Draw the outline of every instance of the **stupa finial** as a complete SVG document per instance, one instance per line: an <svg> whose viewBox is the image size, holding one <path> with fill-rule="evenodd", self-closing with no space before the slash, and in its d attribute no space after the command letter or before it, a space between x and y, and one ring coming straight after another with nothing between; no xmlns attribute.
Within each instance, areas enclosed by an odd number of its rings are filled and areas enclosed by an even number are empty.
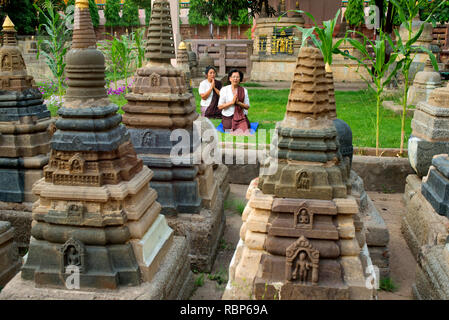
<svg viewBox="0 0 449 320"><path fill-rule="evenodd" d="M309 118L315 120L328 119L329 105L329 90L328 81L326 78L325 63L321 52L318 48L308 47L303 47L300 51L298 57L297 64L287 106L286 119L293 122Z"/></svg>
<svg viewBox="0 0 449 320"><path fill-rule="evenodd" d="M170 3L166 0L154 0L148 30L147 43L145 53L145 58L154 62L154 60L170 64L170 59L175 59L175 52L174 41L170 11Z"/></svg>
<svg viewBox="0 0 449 320"><path fill-rule="evenodd" d="M89 1L87 0L76 0L75 5L77 7L83 9L89 8Z"/></svg>
<svg viewBox="0 0 449 320"><path fill-rule="evenodd" d="M88 0L77 0L75 3L75 7L74 26L72 42L72 48L82 49L83 48L96 47L96 37L91 18L88 4Z"/></svg>
<svg viewBox="0 0 449 320"><path fill-rule="evenodd" d="M4 35L4 39L3 44L6 46L15 46L17 45L17 41L15 35L17 32L13 23L9 16L7 15L2 26Z"/></svg>
<svg viewBox="0 0 449 320"><path fill-rule="evenodd" d="M65 98L66 103L75 100L103 99L107 97L105 86L105 68L104 57L101 51L96 49L96 36L94 31L87 0L77 0L75 3L75 10L74 27L71 50L68 52L66 57L67 90ZM82 104L77 107L87 107ZM105 103L110 103L106 98Z"/></svg>

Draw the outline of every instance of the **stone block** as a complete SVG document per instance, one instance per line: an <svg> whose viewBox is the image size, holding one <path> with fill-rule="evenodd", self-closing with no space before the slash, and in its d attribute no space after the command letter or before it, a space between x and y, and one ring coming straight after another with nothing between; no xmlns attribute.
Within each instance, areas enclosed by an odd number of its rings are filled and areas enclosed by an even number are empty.
<svg viewBox="0 0 449 320"><path fill-rule="evenodd" d="M446 154L446 156L438 156L432 159L432 163L436 166L429 169L429 174L427 175L426 180L422 185L421 191L423 195L426 199L432 206L438 214L449 217L449 178L448 180L449 172L449 159Z"/></svg>
<svg viewBox="0 0 449 320"><path fill-rule="evenodd" d="M416 184L408 183L408 194L412 195L408 201L406 197L406 210L402 219L401 228L402 233L416 261L421 254L421 246L428 245L432 246L445 244L446 239L449 235L449 219L438 214L424 197L420 191L420 184L416 183ZM414 181L418 178L412 179L413 175L408 181Z"/></svg>
<svg viewBox="0 0 449 320"><path fill-rule="evenodd" d="M209 272L211 269L216 256L220 240L223 234L226 223L226 219L223 208L223 196L220 190L217 197L217 200L211 209L202 208L198 214L191 214L165 215L168 225L175 231L175 235L180 236L184 236L188 239L191 252L189 254L192 270L197 270L203 272Z"/></svg>
<svg viewBox="0 0 449 320"><path fill-rule="evenodd" d="M49 288L36 287L33 282L22 279L20 274L16 275L3 289L0 294L1 300L68 300L175 300L181 300L189 298L194 288L194 280L190 268L188 257L189 247L184 237L174 237L173 242L161 263L158 271L151 282L145 282L137 286L122 287L116 290L108 290L96 289L95 291L69 290Z"/></svg>
<svg viewBox="0 0 449 320"><path fill-rule="evenodd" d="M449 153L449 141L427 141L418 137L411 135L408 142L408 152L410 164L420 178L427 175L432 161L433 156L445 153Z"/></svg>
<svg viewBox="0 0 449 320"><path fill-rule="evenodd" d="M19 257L17 245L14 241L14 228L12 228L10 223L5 221L0 221L0 287L5 286L15 275L19 271L22 264L22 258Z"/></svg>

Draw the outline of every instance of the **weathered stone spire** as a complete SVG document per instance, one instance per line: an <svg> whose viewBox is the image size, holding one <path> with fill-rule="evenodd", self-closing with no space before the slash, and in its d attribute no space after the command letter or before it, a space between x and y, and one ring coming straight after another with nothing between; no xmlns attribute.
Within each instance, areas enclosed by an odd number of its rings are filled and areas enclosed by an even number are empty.
<svg viewBox="0 0 449 320"><path fill-rule="evenodd" d="M170 60L175 58L174 38L173 37L172 24L169 3L167 0L154 0L148 30L147 43L145 53L145 58L151 61L150 63L154 61L170 64Z"/></svg>
<svg viewBox="0 0 449 320"><path fill-rule="evenodd" d="M319 49L311 47L304 47L299 53L294 78L292 82L290 93L288 100L286 116L285 115L284 123L294 127L297 127L297 122L308 118L314 120L329 119L329 87L325 69L324 60L322 55Z"/></svg>
<svg viewBox="0 0 449 320"><path fill-rule="evenodd" d="M88 4L88 0L77 0L75 4L74 28L73 35L72 48L85 48L96 47L96 38L91 18Z"/></svg>
<svg viewBox="0 0 449 320"><path fill-rule="evenodd" d="M66 102L70 103L75 100L102 99L108 98L105 87L105 67L104 56L100 51L96 49L96 38L91 19L87 0L77 0L75 4L75 16L73 37L71 50L67 53L66 60L67 65L66 69L68 89L65 98ZM76 108L84 107L78 103L70 107ZM106 99L102 105L106 105L110 102Z"/></svg>
<svg viewBox="0 0 449 320"><path fill-rule="evenodd" d="M10 16L6 16L5 20L2 27L3 27L4 38L3 43L4 46L15 46L18 44L17 43L15 35L17 32L13 23L9 17Z"/></svg>

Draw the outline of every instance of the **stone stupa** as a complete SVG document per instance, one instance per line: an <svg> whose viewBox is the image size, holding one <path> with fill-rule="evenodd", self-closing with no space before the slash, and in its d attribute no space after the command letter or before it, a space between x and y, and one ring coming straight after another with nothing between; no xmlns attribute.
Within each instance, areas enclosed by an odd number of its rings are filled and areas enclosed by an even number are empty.
<svg viewBox="0 0 449 320"><path fill-rule="evenodd" d="M4 45L0 49L0 220L7 220L12 223L16 231L15 238L19 247L24 248L28 247L31 224L31 203L37 199L31 192L33 184L43 176L42 169L49 161L50 141L53 125L50 113L43 101L41 92L34 86L33 76L29 76L15 37L16 31L12 22L7 15L3 25Z"/></svg>
<svg viewBox="0 0 449 320"><path fill-rule="evenodd" d="M412 129L412 133L408 142L408 154L411 165L420 178L427 175L433 156L438 154L449 153L449 85L445 87L434 89L430 94L427 102L423 101L418 103L416 107L411 125Z"/></svg>
<svg viewBox="0 0 449 320"><path fill-rule="evenodd" d="M412 286L412 292L415 299L432 300L449 300L449 158L447 154L443 154L434 156L427 176L420 180L417 175L408 175L404 196L406 210L402 220L401 230L413 256L417 262L415 282Z"/></svg>
<svg viewBox="0 0 449 320"><path fill-rule="evenodd" d="M260 299L371 299L375 296L375 290L365 287L365 271L370 262L363 236L359 234L362 229L358 220L359 209L356 199L350 193L348 162L340 155L336 129L333 123L333 106L329 102L329 83L326 77L323 58L319 49L303 47L299 53L284 120L277 124L278 149L261 169L260 176L251 182L247 194L248 203L242 215L243 224L240 231L241 239L237 247L229 269L229 281L222 299L247 299L251 296Z"/></svg>
<svg viewBox="0 0 449 320"><path fill-rule="evenodd" d="M49 165L44 168L44 177L35 184L32 191L40 197L33 207L33 222L31 244L21 274L16 276L1 292L0 299L127 299L165 299L188 298L193 282L188 256L189 248L185 238L174 235L164 216L160 214L161 206L156 200L157 192L147 186L154 173L138 158L131 143L130 136L117 113L119 107L108 100L105 87L105 67L104 56L96 47L96 39L89 12L87 0L76 0L75 19L72 46L66 57L67 67L68 87L64 105L58 112L60 116L56 123L57 130L51 141L51 155Z"/></svg>
<svg viewBox="0 0 449 320"><path fill-rule="evenodd" d="M182 41L181 41L178 47L177 58L177 67L181 69L184 73L185 82L186 86L187 87L189 92L192 93L192 83L191 78L192 78L190 70L187 48L184 42Z"/></svg>
<svg viewBox="0 0 449 320"><path fill-rule="evenodd" d="M427 102L431 92L435 89L441 87L442 81L440 73L434 69L429 58L426 64L423 71L418 72L415 77L412 85L409 89L407 100L407 105L417 105L420 101Z"/></svg>
<svg viewBox="0 0 449 320"><path fill-rule="evenodd" d="M175 57L169 2L165 0L155 0L149 25L146 52L147 64L138 70L131 92L125 96L129 103L124 106L123 123L127 126L136 151L145 164L154 171L154 176L150 184L158 193L158 201L162 207L162 213L166 215L169 224L177 234L185 234L190 240L192 269L208 271L212 266L225 223L223 207L223 193L220 187L224 178L223 174L216 175L211 164L206 164L201 161L195 161L201 144L199 130L201 121L197 121L198 126L194 125L199 116L193 95L187 89L183 72L171 65L170 60ZM185 135L181 140L177 135L179 132ZM182 155L178 157L178 150L182 149ZM171 135L175 135L175 141L171 141ZM177 150L174 157L171 150Z"/></svg>

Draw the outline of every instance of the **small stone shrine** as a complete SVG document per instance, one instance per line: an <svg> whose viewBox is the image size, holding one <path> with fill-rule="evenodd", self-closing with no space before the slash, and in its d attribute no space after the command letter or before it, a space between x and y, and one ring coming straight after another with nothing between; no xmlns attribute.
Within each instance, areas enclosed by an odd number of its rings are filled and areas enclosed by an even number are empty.
<svg viewBox="0 0 449 320"><path fill-rule="evenodd" d="M0 221L0 288L5 286L11 278L13 278L18 271L19 271L22 264L22 258L19 257L17 245L14 241L14 228L12 228L10 222L4 221Z"/></svg>
<svg viewBox="0 0 449 320"><path fill-rule="evenodd" d="M250 77L252 81L274 81L278 80L291 81L296 65L296 60L301 44L301 32L296 28L290 26L295 25L303 28L305 21L301 14L296 12L280 17L268 17L262 15L256 19L256 27L254 35L254 40L253 53L251 57L252 68ZM281 7L278 14L280 16L281 12L286 11L284 3L280 3ZM299 10L299 3L297 1L294 9ZM282 30L283 27L288 29Z"/></svg>
<svg viewBox="0 0 449 320"><path fill-rule="evenodd" d="M403 217L401 228L405 239L417 263L416 270L415 282L412 286L412 291L415 299L430 300L449 300L449 179L449 158L447 154L434 156L427 176L420 180L417 175L408 175L404 196L406 211Z"/></svg>
<svg viewBox="0 0 449 320"><path fill-rule="evenodd" d="M200 58L198 64L198 73L197 77L199 77L203 79L205 78L205 71L206 67L210 66L214 66L214 59L209 55L208 51L209 51L207 46L206 45L204 53Z"/></svg>
<svg viewBox="0 0 449 320"><path fill-rule="evenodd" d="M180 42L179 47L178 45L177 60L177 67L181 69L184 73L186 87L187 87L190 93L192 93L191 73L190 70L188 57L187 48L184 42Z"/></svg>
<svg viewBox="0 0 449 320"><path fill-rule="evenodd" d="M211 163L207 165L201 162L200 146L201 142L199 133L201 121L194 122L198 117L194 98L185 85L184 73L170 64L170 59L174 57L174 51L169 2L165 0L155 0L149 25L146 52L147 65L137 70L134 83L130 93L125 96L129 103L123 107L123 123L127 126L136 151L145 164L154 171L154 176L150 184L158 193L158 201L162 207L162 213L166 215L169 224L177 234L187 235L190 240L192 269L209 271L214 261L220 238L224 230L225 220L223 205L223 196L220 179L215 174ZM181 139L177 136L177 132L184 135ZM175 141L170 140L171 135L175 135Z"/></svg>
<svg viewBox="0 0 449 320"><path fill-rule="evenodd" d="M87 0L77 0L75 4L75 19L72 46L66 57L67 67L68 87L64 105L58 112L60 116L56 123L57 130L52 138L50 162L44 169L44 177L34 185L33 192L40 197L33 207L33 219L32 236L25 264L20 275L16 276L1 292L0 299L126 299L186 299L190 294L193 282L188 256L189 248L185 237L174 236L173 230L167 225L166 218L160 214L161 206L156 200L158 194L147 185L154 174L137 156L131 143L129 134L122 124L117 105L111 103L107 96L105 86L105 63L103 54L96 48L96 39L90 16ZM78 277L78 283L72 279Z"/></svg>
<svg viewBox="0 0 449 320"><path fill-rule="evenodd" d="M240 240L231 263L229 281L222 299L246 299L250 296L260 299L373 299L376 291L365 287L365 271L370 262L362 234L363 224L358 220L359 208L356 199L350 195L349 161L341 156L331 109L335 107L329 104L329 87L322 55L319 49L303 47L299 53L284 120L277 124L278 148L261 168L260 176L252 181L247 192L248 203L242 215L243 224L240 231Z"/></svg>
<svg viewBox="0 0 449 320"><path fill-rule="evenodd" d="M411 124L412 132L408 142L408 154L411 166L415 170L419 177L427 175L433 156L437 154L449 153L449 85L446 87L438 88L433 90L430 94L427 102L422 101L417 104L413 119Z"/></svg>
<svg viewBox="0 0 449 320"><path fill-rule="evenodd" d="M201 72L198 67L198 58L195 52L193 50L192 52L191 43L187 41L186 46L187 53L188 55L189 67L191 74L192 79L196 77L203 76L202 74L198 75L198 73L202 73Z"/></svg>
<svg viewBox="0 0 449 320"><path fill-rule="evenodd" d="M429 58L424 69L424 70L417 73L414 79L413 84L409 89L407 101L407 105L417 105L417 103L422 101L427 102L430 94L433 90L442 86L442 81L440 73L435 70L432 65Z"/></svg>
<svg viewBox="0 0 449 320"><path fill-rule="evenodd" d="M9 220L15 228L15 240L21 248L27 247L30 237L32 202L38 198L31 193L32 185L43 176L42 169L49 161L50 139L54 126L50 113L43 101L41 92L34 86L33 77L27 74L27 70L16 40L16 31L12 22L7 15L3 25L4 45L0 49L0 220Z"/></svg>

